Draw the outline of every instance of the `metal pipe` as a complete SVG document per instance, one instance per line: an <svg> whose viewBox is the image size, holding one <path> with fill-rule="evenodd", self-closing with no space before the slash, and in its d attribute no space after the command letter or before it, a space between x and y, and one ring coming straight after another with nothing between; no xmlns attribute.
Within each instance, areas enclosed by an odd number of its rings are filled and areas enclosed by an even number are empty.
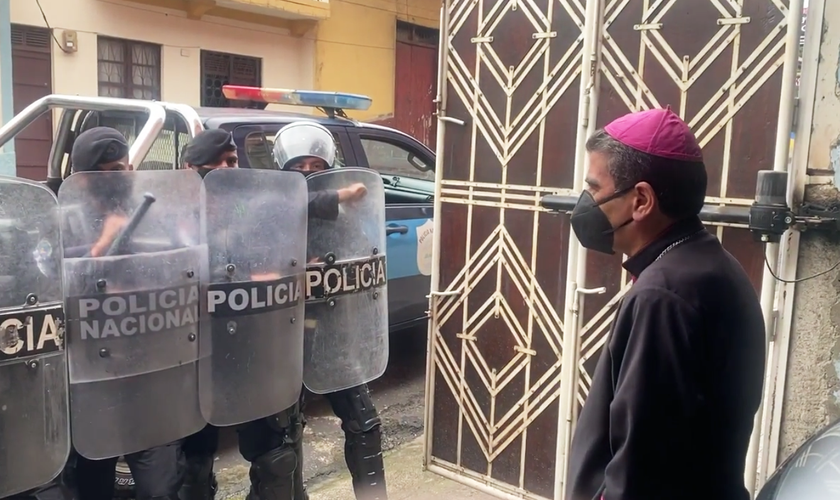
<svg viewBox="0 0 840 500"><path fill-rule="evenodd" d="M555 457L555 472L554 499L564 498L568 460L571 445L577 400L578 361L580 356L579 331L581 320L580 310L583 300L579 295L580 289L586 286L586 251L580 244L570 226L569 231L569 247L566 276L563 333L561 376L562 383L560 388L557 437ZM597 115L599 84L598 64L600 55L599 39L601 27L601 2L591 1L586 5L581 62L582 66L578 116L578 132L576 144L573 189L578 193L583 190L586 171L586 140L594 130Z"/></svg>
<svg viewBox="0 0 840 500"><path fill-rule="evenodd" d="M165 109L158 103L149 101L103 97L92 97L74 96L53 94L39 99L31 104L0 128L0 147L7 143L43 114L54 108L63 108L96 111L123 110L130 111L139 111L148 113L148 119L129 152L129 161L132 165L139 164L145 157L163 125L166 117ZM56 177L57 172L51 171L48 176L52 178ZM51 163L51 170L55 168Z"/></svg>
<svg viewBox="0 0 840 500"><path fill-rule="evenodd" d="M790 143L790 132L792 124L796 91L795 80L798 60L803 0L790 0L783 70L774 159L774 171L787 171ZM771 341L775 337L776 324L776 295L778 283L766 265L763 271L760 301L765 321L766 337L766 352L770 353ZM756 489L760 443L764 405L767 394L764 394L756 414L745 466L745 484L752 497L755 495ZM767 244L765 248L765 258L770 265L777 266L780 252L786 255L789 251L787 243L788 239L783 239L781 244Z"/></svg>
<svg viewBox="0 0 840 500"><path fill-rule="evenodd" d="M700 218L705 222L738 225L743 225L745 226L749 224L749 207L743 206L704 205L700 214ZM565 195L547 195L541 198L541 206L552 211L561 212L571 212L577 201L577 197Z"/></svg>
<svg viewBox="0 0 840 500"><path fill-rule="evenodd" d="M438 125L436 141L435 191L434 197L432 272L429 299L429 315L427 341L426 364L423 468L431 470L433 412L434 398L436 322L435 313L435 303L445 292L440 289L441 237L442 184L444 165L444 154L446 123L453 121L446 117L447 81L447 58L449 46L449 7L452 0L446 0L441 4L438 61L438 91L436 96Z"/></svg>

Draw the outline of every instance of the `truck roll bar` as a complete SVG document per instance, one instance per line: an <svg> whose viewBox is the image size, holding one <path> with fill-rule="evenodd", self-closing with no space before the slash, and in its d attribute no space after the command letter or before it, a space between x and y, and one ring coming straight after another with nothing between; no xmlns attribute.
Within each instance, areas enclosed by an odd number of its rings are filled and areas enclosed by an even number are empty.
<svg viewBox="0 0 840 500"><path fill-rule="evenodd" d="M148 153L162 128L166 119L166 109L159 103L150 101L105 97L88 97L53 94L39 99L28 106L7 123L0 128L0 147L6 144L18 134L42 115L55 108L94 111L106 111L119 110L144 112L148 114L148 119L129 150L129 162L133 165L139 165ZM54 172L56 167L55 162L51 162L48 178L55 178L60 177L60 172Z"/></svg>

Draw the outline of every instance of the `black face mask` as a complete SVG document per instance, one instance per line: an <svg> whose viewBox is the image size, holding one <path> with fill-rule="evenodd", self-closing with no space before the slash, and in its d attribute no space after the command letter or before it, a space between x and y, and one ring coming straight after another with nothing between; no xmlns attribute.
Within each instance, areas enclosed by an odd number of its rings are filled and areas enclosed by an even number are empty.
<svg viewBox="0 0 840 500"><path fill-rule="evenodd" d="M133 189L133 183L131 174L127 172L110 172L106 174L95 174L90 176L88 189L93 198L100 206L100 207L108 212L112 212L121 209L125 210L131 202L131 197Z"/></svg>
<svg viewBox="0 0 840 500"><path fill-rule="evenodd" d="M632 218L614 228L600 206L624 195L634 188L628 188L616 192L599 202L595 200L591 193L585 190L581 194L577 203L571 214L571 224L575 234L583 247L587 249L610 255L615 254L613 248L615 231L633 222Z"/></svg>
<svg viewBox="0 0 840 500"><path fill-rule="evenodd" d="M209 168L201 167L196 167L195 169L202 179L204 179L213 169Z"/></svg>

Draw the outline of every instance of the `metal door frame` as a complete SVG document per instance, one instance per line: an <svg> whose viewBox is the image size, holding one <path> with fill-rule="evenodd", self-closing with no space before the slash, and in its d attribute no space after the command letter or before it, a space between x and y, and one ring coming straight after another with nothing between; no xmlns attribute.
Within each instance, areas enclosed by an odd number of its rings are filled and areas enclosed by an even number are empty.
<svg viewBox="0 0 840 500"><path fill-rule="evenodd" d="M755 479L755 490L760 489L779 464L779 450L783 405L786 395L786 379L794 311L796 284L788 282L796 279L799 254L800 232L788 231L778 246L777 275L789 283L778 283L773 301L773 316L775 320L775 329L770 340L766 369L764 397L753 434L745 477L748 484ZM812 121L815 111L826 0L810 0L802 59L794 148L792 152L787 197L787 204L792 207L799 207L804 200L805 187L808 182L807 170L811 146ZM796 62L797 53L791 49L799 43L799 32L795 37L789 24L788 37L789 60ZM802 12L803 0L791 0L791 12L797 7Z"/></svg>

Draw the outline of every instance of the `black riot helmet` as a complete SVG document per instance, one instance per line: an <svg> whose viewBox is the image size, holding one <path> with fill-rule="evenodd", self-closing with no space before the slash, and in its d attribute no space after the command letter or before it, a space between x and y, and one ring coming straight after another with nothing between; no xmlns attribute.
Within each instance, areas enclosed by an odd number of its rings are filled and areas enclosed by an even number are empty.
<svg viewBox="0 0 840 500"><path fill-rule="evenodd" d="M125 210L125 204L129 202L133 188L132 177L125 171L132 170L128 160L129 146L125 138L118 130L108 127L95 127L80 134L74 141L71 152L72 174L82 172L115 172L104 176L94 175L86 178L88 192L93 202L107 212Z"/></svg>
<svg viewBox="0 0 840 500"><path fill-rule="evenodd" d="M313 121L303 120L288 124L278 131L274 138L273 151L275 164L282 170L294 170L306 174L314 172L307 168L302 168L303 164L313 160L320 160L324 163L323 168L333 168L336 156L336 146L332 135L327 128Z"/></svg>
<svg viewBox="0 0 840 500"><path fill-rule="evenodd" d="M128 162L129 146L124 136L118 130L108 127L95 127L80 134L74 141L71 153L72 172L114 170L128 170Z"/></svg>
<svg viewBox="0 0 840 500"><path fill-rule="evenodd" d="M181 159L183 166L196 170L203 179L211 171L218 168L238 168L237 146L231 133L223 129L209 129L198 133L182 150Z"/></svg>

